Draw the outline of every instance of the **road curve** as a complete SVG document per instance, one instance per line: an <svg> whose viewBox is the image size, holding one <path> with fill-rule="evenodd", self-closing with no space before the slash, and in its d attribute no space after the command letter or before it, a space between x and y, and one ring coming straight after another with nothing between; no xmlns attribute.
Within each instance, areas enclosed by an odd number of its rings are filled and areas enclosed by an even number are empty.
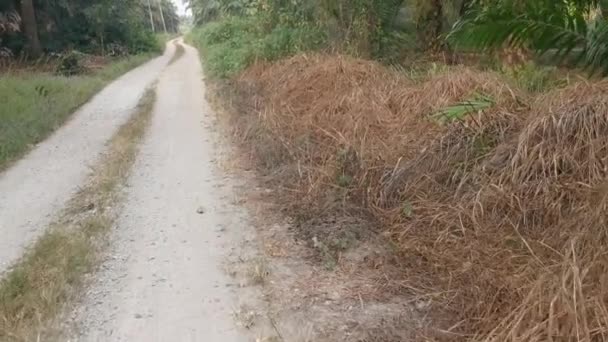
<svg viewBox="0 0 608 342"><path fill-rule="evenodd" d="M165 68L174 51L174 44L167 44L167 48L163 56L157 58L129 72L107 86L90 101L79 109L67 123L18 162L0 175L0 275L22 255L26 247L42 234L66 203L86 180L92 166L104 150L106 143L122 124L126 122L145 90L161 73Z"/></svg>

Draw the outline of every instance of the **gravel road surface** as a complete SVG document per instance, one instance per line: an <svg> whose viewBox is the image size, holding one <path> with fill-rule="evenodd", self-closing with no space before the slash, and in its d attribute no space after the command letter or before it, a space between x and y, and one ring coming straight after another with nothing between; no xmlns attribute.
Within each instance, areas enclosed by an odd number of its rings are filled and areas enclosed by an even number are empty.
<svg viewBox="0 0 608 342"><path fill-rule="evenodd" d="M129 179L125 203L111 242L108 260L102 266L87 293L86 297L72 315L77 341L146 341L186 341L217 342L250 341L238 329L232 316L237 307L235 287L222 268L224 258L235 246L233 235L246 221L243 210L232 204L225 177L214 166L218 148L214 143L213 115L204 98L204 87L198 52L185 44L185 54L165 70L159 81L152 121Z"/></svg>
<svg viewBox="0 0 608 342"><path fill-rule="evenodd" d="M49 138L37 146L26 156L0 175L0 275L22 255L26 247L42 234L66 203L86 180L92 166L104 150L106 143L122 124L126 122L148 85L157 79L166 66L174 51L174 44L168 44L165 54L129 72L113 82L77 111L69 121Z"/></svg>

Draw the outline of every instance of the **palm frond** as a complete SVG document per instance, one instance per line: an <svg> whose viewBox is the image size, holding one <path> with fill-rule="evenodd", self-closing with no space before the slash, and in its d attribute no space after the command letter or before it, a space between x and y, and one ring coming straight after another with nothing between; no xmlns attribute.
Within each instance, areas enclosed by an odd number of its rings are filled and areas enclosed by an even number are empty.
<svg viewBox="0 0 608 342"><path fill-rule="evenodd" d="M490 49L508 46L526 48L541 54L548 54L557 62L562 62L566 59L575 65L583 67L592 72L608 72L607 46L608 30L606 20L601 17L592 22L589 18L592 11L597 9L600 4L599 0L572 0L568 1L540 0L522 2L515 0L499 0L490 5L478 5L471 8L465 16L455 24L447 39L466 48Z"/></svg>
<svg viewBox="0 0 608 342"><path fill-rule="evenodd" d="M479 94L472 98L455 104L442 109L431 116L442 123L446 123L463 119L470 114L482 111L491 107L494 106L495 102L490 96Z"/></svg>
<svg viewBox="0 0 608 342"><path fill-rule="evenodd" d="M18 32L20 29L21 19L19 15L16 11L9 11L5 13L0 12L0 33L9 32Z"/></svg>

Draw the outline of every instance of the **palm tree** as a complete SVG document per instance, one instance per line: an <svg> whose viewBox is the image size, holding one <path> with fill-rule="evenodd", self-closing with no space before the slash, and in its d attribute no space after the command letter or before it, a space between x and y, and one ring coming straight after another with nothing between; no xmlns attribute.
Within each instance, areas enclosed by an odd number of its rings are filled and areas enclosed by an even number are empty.
<svg viewBox="0 0 608 342"><path fill-rule="evenodd" d="M23 25L25 34L28 42L27 47L28 52L31 57L35 58L41 56L42 50L38 34L37 24L36 19L34 6L32 0L21 0L21 12Z"/></svg>
<svg viewBox="0 0 608 342"><path fill-rule="evenodd" d="M504 47L526 48L539 54L545 54L558 62L565 61L585 68L593 72L600 72L604 75L608 74L608 23L603 12L606 8L601 0L498 0L482 2L478 0L454 27L449 38L459 44L469 47L485 49Z"/></svg>

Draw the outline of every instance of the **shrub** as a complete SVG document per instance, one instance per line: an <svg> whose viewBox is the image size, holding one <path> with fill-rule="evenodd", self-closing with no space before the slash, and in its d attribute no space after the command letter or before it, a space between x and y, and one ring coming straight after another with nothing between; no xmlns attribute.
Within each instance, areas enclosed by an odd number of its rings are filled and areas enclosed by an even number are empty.
<svg viewBox="0 0 608 342"><path fill-rule="evenodd" d="M501 72L514 81L519 88L535 93L542 92L560 85L563 81L559 74L558 70L554 67L540 66L532 62L529 62L521 65L510 67L503 67Z"/></svg>
<svg viewBox="0 0 608 342"><path fill-rule="evenodd" d="M266 60L275 60L285 56L316 49L324 45L325 39L324 33L315 27L307 26L294 28L278 26L273 29L270 33L264 36L257 42L256 47L260 58Z"/></svg>
<svg viewBox="0 0 608 342"><path fill-rule="evenodd" d="M160 52L163 48L159 43L155 35L151 32L141 29L137 30L132 30L125 40L125 43L129 50L130 54L137 54L147 52Z"/></svg>
<svg viewBox="0 0 608 342"><path fill-rule="evenodd" d="M70 76L77 75L83 73L86 69L82 66L81 59L81 54L75 51L73 51L68 53L62 57L60 62L57 67L56 73L63 76Z"/></svg>
<svg viewBox="0 0 608 342"><path fill-rule="evenodd" d="M318 28L306 25L300 25L296 27L279 25L268 31L263 29L264 25L261 18L253 17L233 17L210 23L199 29L194 31L189 38L193 43L199 47L203 55L207 72L212 76L223 78L230 77L243 70L257 60L271 61L303 51L318 49L324 45L326 38L323 32Z"/></svg>

